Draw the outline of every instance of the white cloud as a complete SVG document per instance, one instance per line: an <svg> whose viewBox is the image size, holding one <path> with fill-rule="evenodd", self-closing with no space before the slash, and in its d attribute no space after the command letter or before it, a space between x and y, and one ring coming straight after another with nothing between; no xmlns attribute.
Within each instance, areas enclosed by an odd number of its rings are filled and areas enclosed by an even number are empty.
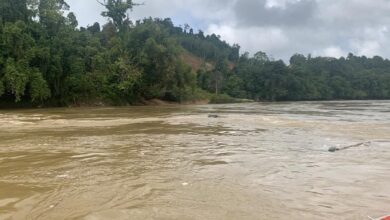
<svg viewBox="0 0 390 220"><path fill-rule="evenodd" d="M144 6L136 7L131 14L131 18L138 19L145 17L171 17L175 24L189 23L192 27L204 29L209 33L214 32L230 43L239 43L243 49L253 53L257 51L263 51L287 61L292 54L297 53L327 56L344 56L349 52L366 56L379 55L390 58L390 0L377 0L373 1L363 0L173 0L169 1L163 0L138 0L146 2ZM103 8L94 0L68 0L73 10L75 10L81 25L85 26L95 21L104 22L107 21L99 15Z"/></svg>
<svg viewBox="0 0 390 220"><path fill-rule="evenodd" d="M346 52L345 52L340 48L336 46L332 46L330 47L329 47L324 50L322 51L324 52L320 53L320 55L322 54L327 57L334 57L339 58L343 56L346 56Z"/></svg>
<svg viewBox="0 0 390 220"><path fill-rule="evenodd" d="M266 3L266 7L271 8L273 7L286 8L286 5L289 3L295 3L301 1L299 0L267 0Z"/></svg>
<svg viewBox="0 0 390 220"><path fill-rule="evenodd" d="M235 28L231 26L211 24L208 28L206 33L215 33L222 36L225 40L231 44L236 43L240 43L243 51L247 51L253 54L261 50L271 55L276 55L275 52L282 51L289 46L289 39L285 35L282 29L270 27L263 27L239 28ZM246 41L242 41L243 38Z"/></svg>
<svg viewBox="0 0 390 220"><path fill-rule="evenodd" d="M359 55L364 55L370 57L377 55L380 53L380 49L381 47L379 43L380 42L372 41L364 41L362 42L358 41L354 41L350 43L352 44L351 45L354 50Z"/></svg>

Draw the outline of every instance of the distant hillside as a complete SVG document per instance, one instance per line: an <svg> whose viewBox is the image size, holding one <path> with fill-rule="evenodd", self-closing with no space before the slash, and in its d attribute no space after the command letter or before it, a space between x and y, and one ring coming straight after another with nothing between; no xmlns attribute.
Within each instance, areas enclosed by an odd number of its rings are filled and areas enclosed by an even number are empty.
<svg viewBox="0 0 390 220"><path fill-rule="evenodd" d="M169 35L175 39L186 51L199 58L208 62L212 62L216 63L219 59L225 59L230 62L237 62L239 58L240 54L240 48L238 44L230 45L221 39L221 37L214 34L208 35L206 37L202 31L195 33L193 29L189 26L185 24L185 28L179 27L174 26L170 18L164 19L154 19L154 21L159 27L168 31Z"/></svg>
<svg viewBox="0 0 390 220"><path fill-rule="evenodd" d="M211 70L214 68L214 64L210 63L199 57L198 57L184 49L181 54L180 57L184 63L190 66L191 66L192 70L196 72L202 69Z"/></svg>
<svg viewBox="0 0 390 220"><path fill-rule="evenodd" d="M272 101L285 100L375 99L390 99L390 61L377 56L370 58L351 54L345 58L314 57L297 54L292 56L289 65L280 60L275 61L268 58L267 54L260 52L251 57L246 53L240 54L240 45L230 45L214 34L206 35L201 31L196 32L187 25L180 27L174 26L170 19L148 18L134 23L128 18L128 12L136 5L131 0L123 1L107 0L102 15L108 18L109 22L102 25L98 23L88 27L78 27L77 17L71 12L67 12L69 7L64 0L39 0L35 1L15 0L10 4L0 2L0 32L0 106L76 106L84 104L94 104L125 105L143 102L147 100L159 99L176 102L210 99L217 100L231 100L230 97Z"/></svg>

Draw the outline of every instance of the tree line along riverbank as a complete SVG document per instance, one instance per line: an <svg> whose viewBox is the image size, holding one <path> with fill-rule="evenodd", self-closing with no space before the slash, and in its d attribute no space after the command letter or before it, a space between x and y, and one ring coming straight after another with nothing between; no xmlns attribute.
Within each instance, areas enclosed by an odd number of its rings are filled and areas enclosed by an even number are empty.
<svg viewBox="0 0 390 220"><path fill-rule="evenodd" d="M133 22L126 13L138 5L131 1L113 0L105 0L102 15L110 20L105 24L96 23L87 27L80 27L76 17L64 0L13 0L15 1L0 1L0 106L74 106L86 104L103 103L107 105L124 105L141 103L145 100L153 100L158 99L170 102L185 103L206 100L213 103L233 102L245 99L260 101L281 101L351 99L390 99L390 60L377 56L371 58L350 54L346 57L336 58L296 54L292 56L288 64L281 60L272 59L265 52L258 52L252 56L247 53L241 53L239 44L230 45L215 34L205 35L203 31L194 31L189 25L175 26L171 19L147 18Z"/></svg>

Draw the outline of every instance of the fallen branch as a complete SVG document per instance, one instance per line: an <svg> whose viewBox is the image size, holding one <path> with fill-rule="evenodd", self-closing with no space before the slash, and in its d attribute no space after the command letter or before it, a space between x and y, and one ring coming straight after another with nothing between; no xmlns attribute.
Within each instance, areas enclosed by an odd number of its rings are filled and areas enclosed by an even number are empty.
<svg viewBox="0 0 390 220"><path fill-rule="evenodd" d="M330 152L334 152L338 151L345 150L352 148L360 147L362 146L366 146L370 145L371 142L363 142L365 143L361 143L357 144L344 147L330 147L328 151Z"/></svg>

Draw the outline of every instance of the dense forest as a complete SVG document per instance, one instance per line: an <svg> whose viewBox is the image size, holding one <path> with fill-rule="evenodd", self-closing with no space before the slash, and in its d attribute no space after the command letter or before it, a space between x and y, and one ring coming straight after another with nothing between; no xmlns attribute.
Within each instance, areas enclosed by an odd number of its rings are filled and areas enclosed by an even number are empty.
<svg viewBox="0 0 390 220"><path fill-rule="evenodd" d="M101 16L108 17L108 22L102 25L97 23L87 27L79 27L77 19L64 0L0 0L0 101L3 105L12 104L55 106L101 103L119 105L140 103L144 100L157 99L179 102L198 100L230 100L229 97L251 99L258 101L357 99L390 99L390 61L377 56L370 58L349 54L347 58L314 57L297 54L292 56L288 65L280 60L271 60L263 51L251 56L246 53L240 54L240 45L230 45L214 34L206 36L202 31L195 32L190 26L176 27L170 19L156 19L148 18L134 22L128 17L128 12L138 5L129 0L107 0L102 3L106 9Z"/></svg>

